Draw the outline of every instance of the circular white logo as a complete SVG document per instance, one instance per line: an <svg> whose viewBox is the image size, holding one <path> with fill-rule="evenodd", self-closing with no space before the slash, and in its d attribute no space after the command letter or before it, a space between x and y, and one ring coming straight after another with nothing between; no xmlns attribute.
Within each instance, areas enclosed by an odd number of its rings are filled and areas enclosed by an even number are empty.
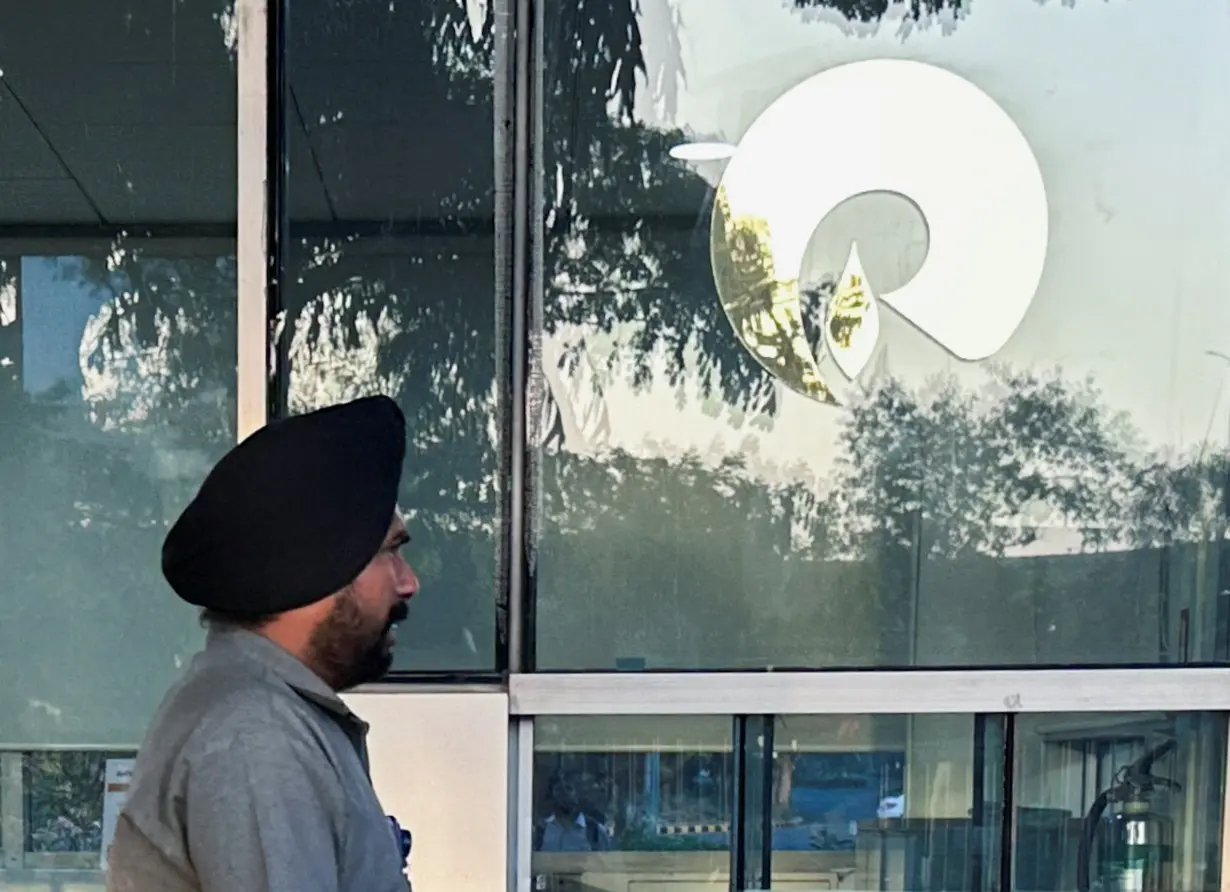
<svg viewBox="0 0 1230 892"><path fill-rule="evenodd" d="M711 258L719 299L740 341L767 370L797 392L824 402L837 402L806 339L799 282L805 251L818 224L843 201L869 192L895 192L916 203L927 223L930 244L925 261L914 278L896 290L878 296L862 274L856 244L824 315L824 345L844 374L854 378L869 360L878 337L880 301L961 360L981 360L999 351L1021 322L1042 278L1048 240L1048 206L1040 169L1025 137L1004 110L973 84L946 70L917 62L880 60L838 66L801 82L770 105L750 127L725 168L717 193L711 231Z"/></svg>

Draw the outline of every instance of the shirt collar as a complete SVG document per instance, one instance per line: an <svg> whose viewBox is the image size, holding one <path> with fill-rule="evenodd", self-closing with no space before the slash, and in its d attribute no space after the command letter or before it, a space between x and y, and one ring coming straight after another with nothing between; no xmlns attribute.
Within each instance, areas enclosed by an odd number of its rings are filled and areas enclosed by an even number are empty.
<svg viewBox="0 0 1230 892"><path fill-rule="evenodd" d="M291 653L264 636L246 629L231 627L214 627L209 630L206 641L205 658L215 657L229 661L237 657L257 666L265 673L273 676L290 687L303 697L323 708L337 717L366 729L366 725L346 706L337 693L306 665Z"/></svg>

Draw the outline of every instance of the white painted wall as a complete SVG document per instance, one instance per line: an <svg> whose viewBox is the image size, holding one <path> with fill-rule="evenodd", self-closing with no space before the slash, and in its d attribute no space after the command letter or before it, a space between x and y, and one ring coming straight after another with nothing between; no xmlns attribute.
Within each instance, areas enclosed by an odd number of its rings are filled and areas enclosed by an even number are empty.
<svg viewBox="0 0 1230 892"><path fill-rule="evenodd" d="M454 693L360 693L345 697L351 708L371 725L369 743L373 783L385 809L413 833L411 877L415 892L498 892L507 886L508 812L508 695L470 691Z"/></svg>

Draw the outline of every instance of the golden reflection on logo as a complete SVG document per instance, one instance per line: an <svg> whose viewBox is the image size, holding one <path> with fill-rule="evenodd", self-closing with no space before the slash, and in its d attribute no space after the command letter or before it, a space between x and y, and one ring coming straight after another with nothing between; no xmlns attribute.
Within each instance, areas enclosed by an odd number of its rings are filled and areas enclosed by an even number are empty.
<svg viewBox="0 0 1230 892"><path fill-rule="evenodd" d="M739 340L763 368L794 391L824 404L840 403L820 366L827 355L847 379L855 379L872 359L879 340L881 301L957 359L973 361L998 353L1022 321L1041 279L1048 241L1048 208L1042 176L1030 146L1009 116L984 92L956 75L934 66L897 60L877 60L839 66L809 78L779 97L753 122L735 150L716 191L710 236L711 259L718 298ZM841 202L876 190L900 194L917 205L928 225L928 256L915 277L891 293L878 294L864 271L854 243L841 276L824 307L820 356L809 346L800 281L805 251L817 227ZM863 134L860 145L843 138L848 131Z"/></svg>
<svg viewBox="0 0 1230 892"><path fill-rule="evenodd" d="M826 347L843 374L852 379L859 375L870 361L879 338L880 331L878 301L866 280L856 242L852 247L846 266L825 309L824 333Z"/></svg>
<svg viewBox="0 0 1230 892"><path fill-rule="evenodd" d="M807 341L798 277L779 278L774 265L768 221L747 216L732 219L724 189L718 188L711 230L711 254L717 291L724 310L739 339L767 371L800 393L821 402L836 405L836 398L822 377L819 365Z"/></svg>

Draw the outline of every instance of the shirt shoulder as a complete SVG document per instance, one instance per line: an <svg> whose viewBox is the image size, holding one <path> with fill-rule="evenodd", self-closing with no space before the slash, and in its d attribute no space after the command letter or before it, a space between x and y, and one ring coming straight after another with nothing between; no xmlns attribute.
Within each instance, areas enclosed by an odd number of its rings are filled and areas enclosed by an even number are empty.
<svg viewBox="0 0 1230 892"><path fill-rule="evenodd" d="M168 869L188 877L196 872L188 847L191 798L212 800L215 814L230 813L234 824L241 825L239 814L248 814L251 822L259 823L270 810L308 808L320 814L333 837L345 811L345 793L337 761L338 742L330 740L329 718L322 708L299 696L293 688L262 675L257 666L197 665L167 693L147 733L137 757L132 784L124 808L124 819L147 853L153 850ZM124 849L117 834L116 846Z"/></svg>
<svg viewBox="0 0 1230 892"><path fill-rule="evenodd" d="M258 767L274 757L301 762L324 788L339 797L341 788L331 742L330 719L321 708L298 695L292 688L263 676L251 666L230 666L214 664L194 670L168 692L145 738L137 758L126 809L142 825L175 813L174 800L185 795L187 779L195 769L221 756L236 768Z"/></svg>

